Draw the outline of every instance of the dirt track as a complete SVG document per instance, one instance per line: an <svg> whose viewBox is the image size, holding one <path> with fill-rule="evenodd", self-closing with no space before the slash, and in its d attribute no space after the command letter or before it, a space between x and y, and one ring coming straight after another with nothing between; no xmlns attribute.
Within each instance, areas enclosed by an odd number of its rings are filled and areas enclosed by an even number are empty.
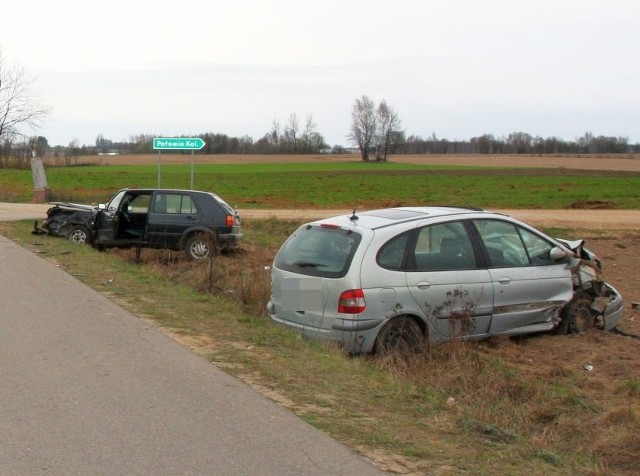
<svg viewBox="0 0 640 476"><path fill-rule="evenodd" d="M447 155L413 154L411 155L395 155L390 158L390 162L412 164L437 165L454 165L492 167L542 168L582 170L600 170L634 172L640 172L640 154L612 155L569 155L563 156L511 155ZM240 155L225 154L221 155L193 155L194 164L228 164L265 163L312 163L335 162L359 162L359 155L355 154L329 155ZM116 156L98 156L82 157L79 162L106 165L145 165L158 163L159 156L154 154L146 155ZM169 154L162 154L161 159L162 164L183 164L191 160L191 155Z"/></svg>
<svg viewBox="0 0 640 476"><path fill-rule="evenodd" d="M536 226L551 226L569 228L585 228L593 230L640 230L640 211L632 210L493 210L499 213L503 213ZM240 213L244 219L265 219L272 218L283 219L310 220L342 214L350 214L353 210L345 209L271 209L267 210L257 209L241 209Z"/></svg>
<svg viewBox="0 0 640 476"><path fill-rule="evenodd" d="M570 228L585 228L593 230L640 230L640 211L632 210L494 210L511 216L536 226L552 226ZM266 219L270 218L300 220L312 220L342 214L352 213L352 210L342 209L242 209L238 211L244 219ZM9 221L30 219L41 220L46 216L47 204L30 204L0 203L0 221Z"/></svg>

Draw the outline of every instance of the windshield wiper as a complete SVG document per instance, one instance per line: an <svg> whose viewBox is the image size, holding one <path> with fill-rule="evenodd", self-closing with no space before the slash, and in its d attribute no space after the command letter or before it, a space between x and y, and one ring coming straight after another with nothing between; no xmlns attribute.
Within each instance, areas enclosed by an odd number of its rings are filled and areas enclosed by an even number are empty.
<svg viewBox="0 0 640 476"><path fill-rule="evenodd" d="M297 261L292 263L292 265L297 266L301 268L312 267L316 268L319 267L327 267L327 265L321 263L305 261Z"/></svg>

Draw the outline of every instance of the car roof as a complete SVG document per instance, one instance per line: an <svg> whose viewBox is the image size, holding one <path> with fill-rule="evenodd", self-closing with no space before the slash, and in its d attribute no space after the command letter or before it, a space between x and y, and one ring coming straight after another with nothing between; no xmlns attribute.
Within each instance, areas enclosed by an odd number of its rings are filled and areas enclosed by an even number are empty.
<svg viewBox="0 0 640 476"><path fill-rule="evenodd" d="M213 192L202 191L200 190L180 189L158 188L126 188L119 190L121 191L125 190L129 192L183 192L204 193L208 194Z"/></svg>
<svg viewBox="0 0 640 476"><path fill-rule="evenodd" d="M431 206L429 207L400 207L386 208L360 212L354 211L353 214L340 215L320 220L315 223L323 225L334 225L343 227L351 225L356 227L374 230L399 224L433 218L445 217L449 216L453 217L471 214L481 214L494 215L496 214L475 208L467 208L447 206Z"/></svg>

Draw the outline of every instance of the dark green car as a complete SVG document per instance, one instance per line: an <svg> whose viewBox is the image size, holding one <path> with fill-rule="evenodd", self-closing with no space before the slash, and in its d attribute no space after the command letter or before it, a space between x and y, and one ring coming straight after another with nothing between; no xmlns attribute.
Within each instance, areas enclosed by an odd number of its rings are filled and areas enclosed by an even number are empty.
<svg viewBox="0 0 640 476"><path fill-rule="evenodd" d="M43 227L50 235L63 236L77 243L89 243L99 249L115 247L122 248L153 248L183 250L190 259L201 259L209 257L218 252L234 248L242 238L240 215L218 195L204 191L165 189L121 189L107 203L94 206L55 202L53 207L49 209Z"/></svg>

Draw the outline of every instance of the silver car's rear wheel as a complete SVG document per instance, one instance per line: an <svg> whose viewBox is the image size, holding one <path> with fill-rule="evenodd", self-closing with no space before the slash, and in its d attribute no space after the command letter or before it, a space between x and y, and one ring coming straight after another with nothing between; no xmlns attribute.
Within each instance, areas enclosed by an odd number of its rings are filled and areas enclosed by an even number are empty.
<svg viewBox="0 0 640 476"><path fill-rule="evenodd" d="M380 331L376 339L374 349L376 354L383 355L393 353L415 353L422 349L424 342L424 335L418 323L412 318L405 316L399 316L389 321Z"/></svg>
<svg viewBox="0 0 640 476"><path fill-rule="evenodd" d="M72 227L66 237L72 242L78 244L89 244L90 242L89 233L85 226L78 225Z"/></svg>

